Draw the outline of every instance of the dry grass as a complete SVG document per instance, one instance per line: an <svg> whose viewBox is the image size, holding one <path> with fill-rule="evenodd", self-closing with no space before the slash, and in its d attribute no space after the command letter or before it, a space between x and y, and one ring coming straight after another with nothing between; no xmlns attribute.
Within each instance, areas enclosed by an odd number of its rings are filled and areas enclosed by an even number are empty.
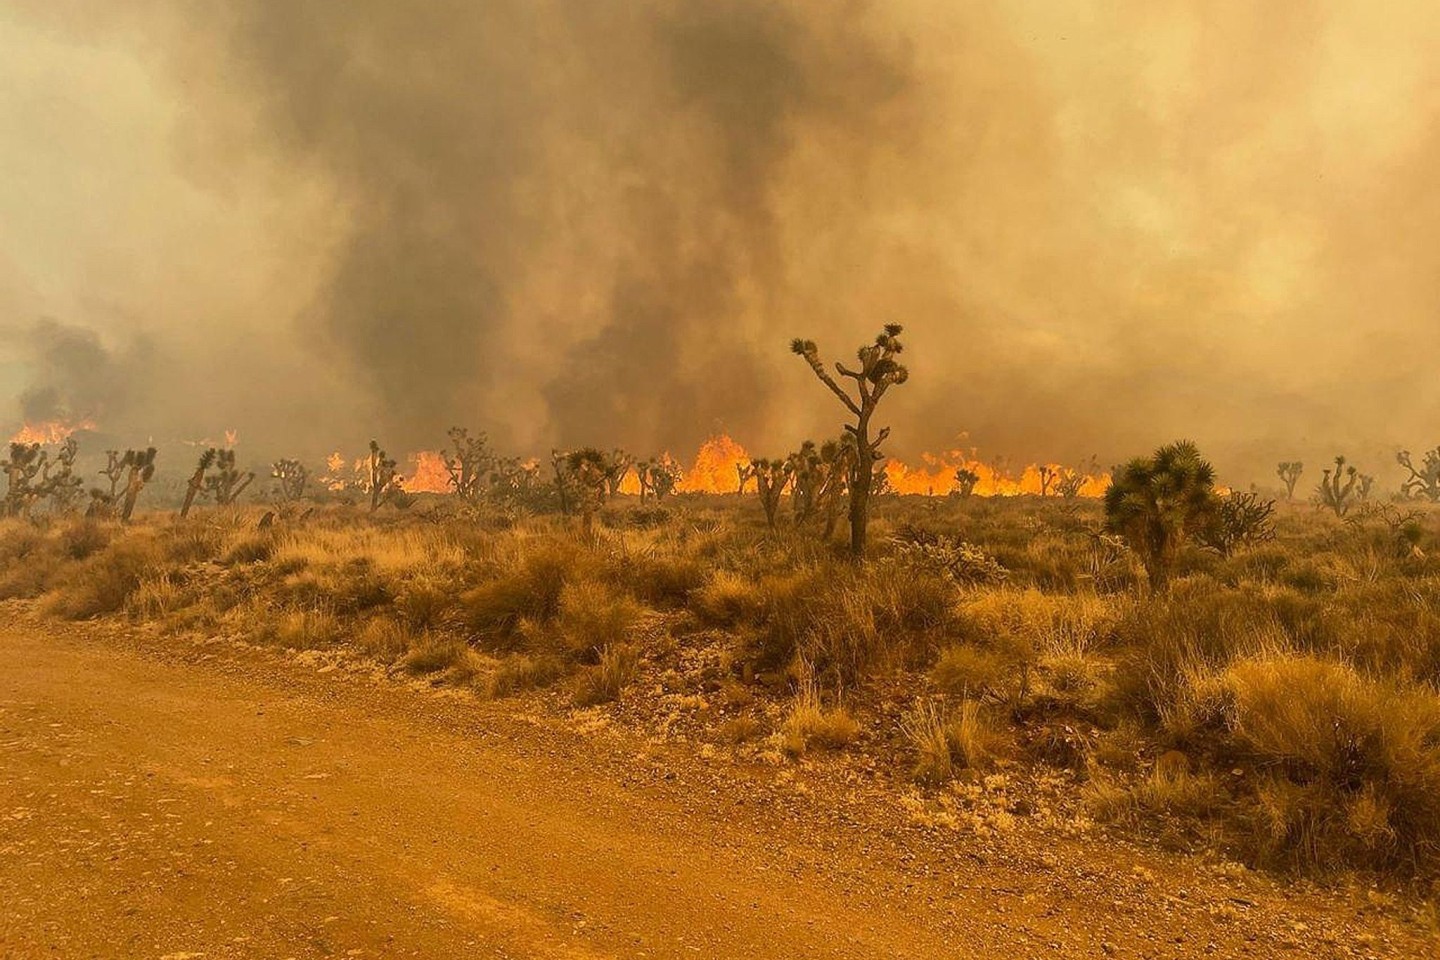
<svg viewBox="0 0 1440 960"><path fill-rule="evenodd" d="M856 737L859 725L843 706L825 707L816 685L807 682L796 696L789 709L779 733L781 749L789 756L800 757L813 748L834 750L843 749Z"/></svg>
<svg viewBox="0 0 1440 960"><path fill-rule="evenodd" d="M638 649L628 643L605 647L599 651L598 663L584 669L578 674L574 694L574 701L577 706L586 707L611 702L619 699L626 686L634 679L639 669L640 657Z"/></svg>
<svg viewBox="0 0 1440 960"><path fill-rule="evenodd" d="M964 699L952 713L947 713L928 700L921 700L904 719L901 728L916 755L914 775L918 781L934 784L947 782L960 770L985 770L1004 752L1005 737L981 704L974 700Z"/></svg>
<svg viewBox="0 0 1440 960"><path fill-rule="evenodd" d="M1044 731L1076 726L1094 733L1075 764L1091 771L1091 805L1113 821L1212 824L1250 859L1306 870L1361 867L1400 874L1440 876L1440 512L1431 512L1401 545L1383 526L1345 525L1298 508L1281 510L1277 541L1225 558L1190 550L1167 594L1139 591L1133 560L1094 534L1095 505L1018 498L992 501L882 500L875 521L875 560L859 570L809 533L768 531L753 500L677 501L661 512L608 505L592 538L579 538L558 517L478 514L448 523L324 508L305 522L258 530L256 510L209 511L184 523L157 514L130 526L65 518L0 521L0 598L38 598L49 613L74 619L122 614L179 632L202 630L300 650L346 646L431 682L481 686L491 697L515 696L564 682L578 704L603 705L625 695L644 659L662 672L704 662L703 674L680 677L684 690L704 692L728 718L714 732L723 742L751 742L780 715L774 743L792 755L854 746L859 728L850 710L822 697L819 690L845 690L848 708L891 716L919 697L903 728L919 779L935 784L1015 755L1024 741L1030 762L1046 761ZM1005 566L1003 586L967 585L892 554L885 537L924 529L962 537ZM1183 767L1149 761L1178 748L1188 759Z"/></svg>

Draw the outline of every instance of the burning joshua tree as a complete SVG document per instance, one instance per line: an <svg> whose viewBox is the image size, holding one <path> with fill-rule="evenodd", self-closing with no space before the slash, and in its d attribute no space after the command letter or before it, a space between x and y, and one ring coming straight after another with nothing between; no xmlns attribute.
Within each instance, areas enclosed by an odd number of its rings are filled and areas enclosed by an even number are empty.
<svg viewBox="0 0 1440 960"><path fill-rule="evenodd" d="M403 490L403 480L397 472L397 462L389 457L373 438L369 445L369 453L365 465L366 473L364 483L370 502L369 510L373 513L386 502L398 501Z"/></svg>
<svg viewBox="0 0 1440 960"><path fill-rule="evenodd" d="M842 403L855 418L854 424L845 424L845 429L855 443L856 461L851 471L849 516L851 531L850 552L855 561L864 560L870 497L874 482L874 466L884 459L879 448L888 437L890 429L885 426L872 435L871 421L881 399L890 386L902 384L908 379L908 370L894 358L904 350L899 338L903 328L898 324L887 324L872 344L858 349L859 369L851 369L838 362L834 366L840 375L855 381L855 396L842 388L821 362L815 342L801 339L792 340L792 351L807 362L817 377Z"/></svg>
<svg viewBox="0 0 1440 960"><path fill-rule="evenodd" d="M477 502L483 495L486 481L495 463L495 458L488 448L488 436L482 432L472 437L467 429L457 426L450 429L448 433L454 450L443 450L441 456L449 478L449 484L457 496L464 502Z"/></svg>
<svg viewBox="0 0 1440 960"><path fill-rule="evenodd" d="M277 493L282 503L290 503L303 499L310 477L310 471L297 459L280 459L273 463L271 469L271 477L277 481Z"/></svg>
<svg viewBox="0 0 1440 960"><path fill-rule="evenodd" d="M679 467L666 454L638 463L635 468L640 487L640 495L642 503L648 495L653 495L658 502L674 491L682 476Z"/></svg>

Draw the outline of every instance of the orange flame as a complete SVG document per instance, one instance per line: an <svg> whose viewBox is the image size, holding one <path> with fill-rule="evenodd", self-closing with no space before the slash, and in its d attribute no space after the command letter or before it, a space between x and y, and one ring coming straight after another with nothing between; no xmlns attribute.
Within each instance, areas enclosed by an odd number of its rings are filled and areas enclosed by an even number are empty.
<svg viewBox="0 0 1440 960"><path fill-rule="evenodd" d="M923 454L919 465L912 465L898 459L888 459L884 469L892 490L902 494L945 496L957 490L956 471L963 467L979 476L972 493L979 496L1041 495L1042 489L1041 464L1030 464L1014 475L1002 467L980 461L974 453L955 449L942 454ZM737 465L746 464L752 459L744 447L726 434L716 434L701 445L689 469L682 468L676 491L713 494L730 494L738 491ZM450 492L449 475L440 452L420 451L407 458L413 469L404 486L411 492ZM1107 473L1083 474L1079 496L1101 497L1111 481ZM632 467L618 487L623 494L639 494L638 479ZM1058 495L1059 476L1066 469L1058 464L1047 464L1054 473L1045 490L1050 496ZM345 463L338 453L328 461L332 474L337 474ZM357 461L357 471L363 467L364 461Z"/></svg>
<svg viewBox="0 0 1440 960"><path fill-rule="evenodd" d="M11 442L31 444L36 443L47 445L60 444L75 432L83 430L94 430L96 426L93 421L87 420L72 422L57 420L32 424L27 423L11 438Z"/></svg>
<svg viewBox="0 0 1440 960"><path fill-rule="evenodd" d="M405 478L403 482L404 489L408 492L445 493L451 491L450 476L442 455L435 451L421 451L407 458L413 468L411 476Z"/></svg>
<svg viewBox="0 0 1440 960"><path fill-rule="evenodd" d="M727 435L721 434L710 437L700 448L692 467L684 472L677 489L683 492L726 493L735 493L738 488L737 464L748 463L750 458L744 447Z"/></svg>
<svg viewBox="0 0 1440 960"><path fill-rule="evenodd" d="M923 467L913 467L895 459L887 460L885 472L892 488L898 493L937 496L947 495L957 490L956 472L963 468L979 476L972 493L981 496L1013 496L1025 494L1041 495L1043 489L1051 495L1057 495L1058 476L1050 481L1047 488L1042 479L1040 463L1023 467L1018 477L1010 475L993 465L984 463L961 450L952 450L942 455L922 454ZM1087 475L1082 480L1078 495L1086 497L1101 497L1110 483L1109 474ZM1046 464L1057 476L1064 468L1058 464Z"/></svg>

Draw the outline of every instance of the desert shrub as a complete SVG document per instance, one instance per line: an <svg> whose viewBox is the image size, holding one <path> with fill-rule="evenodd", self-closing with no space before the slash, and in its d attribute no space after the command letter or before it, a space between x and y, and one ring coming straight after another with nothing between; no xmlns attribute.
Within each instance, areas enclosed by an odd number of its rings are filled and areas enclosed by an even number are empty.
<svg viewBox="0 0 1440 960"><path fill-rule="evenodd" d="M1263 772L1257 799L1255 838L1260 855L1306 867L1362 866L1420 871L1440 866L1440 698L1431 690L1367 678L1348 665L1307 655L1279 654L1242 658L1213 677L1227 734L1234 748L1254 761Z"/></svg>
<svg viewBox="0 0 1440 960"><path fill-rule="evenodd" d="M223 565L247 564L260 563L270 560L276 551L276 536L273 531L263 530L250 533L233 540L221 556L220 561Z"/></svg>
<svg viewBox="0 0 1440 960"><path fill-rule="evenodd" d="M1159 762L1139 781L1128 782L1109 776L1094 777L1085 787L1085 798L1091 814L1099 821L1138 826L1153 819L1200 818L1212 816L1229 802L1228 792L1210 772L1192 772L1186 764Z"/></svg>
<svg viewBox="0 0 1440 960"><path fill-rule="evenodd" d="M1010 689L1013 681L1017 681L1016 665L994 650L972 644L958 644L943 649L931 672L931 677L938 689L951 696L1010 700L1015 696Z"/></svg>
<svg viewBox="0 0 1440 960"><path fill-rule="evenodd" d="M1117 686L1123 702L1143 720L1154 724L1171 715L1192 674L1223 667L1245 651L1284 641L1271 606L1257 590L1220 590L1211 582L1181 582L1164 595L1152 596L1125 609L1114 629L1122 652L1117 671Z"/></svg>
<svg viewBox="0 0 1440 960"><path fill-rule="evenodd" d="M624 689L638 673L640 658L638 649L630 644L617 644L604 647L599 651L598 662L594 666L583 668L577 677L574 692L574 701L577 706L586 707L614 701L619 698Z"/></svg>
<svg viewBox="0 0 1440 960"><path fill-rule="evenodd" d="M344 615L354 615L389 605L393 599L393 588L388 578L375 568L374 563L365 557L358 557L323 575L326 602L338 613Z"/></svg>
<svg viewBox="0 0 1440 960"><path fill-rule="evenodd" d="M764 609L766 599L759 585L740 574L722 569L712 571L706 582L691 594L689 607L702 622L715 626L730 627L742 623L753 623L759 620Z"/></svg>
<svg viewBox="0 0 1440 960"><path fill-rule="evenodd" d="M84 560L107 547L112 539L110 528L94 519L82 519L61 525L56 534L56 541L62 555L72 561Z"/></svg>
<svg viewBox="0 0 1440 960"><path fill-rule="evenodd" d="M395 589L394 605L397 613L411 629L424 631L440 627L447 619L454 605L457 589L455 583L449 578L429 573L421 573L404 580Z"/></svg>
<svg viewBox="0 0 1440 960"><path fill-rule="evenodd" d="M411 645L411 636L404 626L392 619L385 617L376 617L368 619L355 638L356 647L365 654L387 662L397 658L408 650Z"/></svg>
<svg viewBox="0 0 1440 960"><path fill-rule="evenodd" d="M561 645L561 652L570 660L585 663L596 663L606 648L620 649L630 641L641 614L641 609L635 601L609 584L598 580L584 580L566 584L561 593L555 631Z"/></svg>
<svg viewBox="0 0 1440 960"><path fill-rule="evenodd" d="M338 643L341 637L340 623L332 612L321 609L288 611L268 621L262 626L259 638L263 642L274 644L288 649L307 650L328 648Z"/></svg>
<svg viewBox="0 0 1440 960"><path fill-rule="evenodd" d="M752 741L758 737L762 729L762 724L752 716L746 715L740 715L725 720L719 727L716 732L718 738L726 743L737 744Z"/></svg>
<svg viewBox="0 0 1440 960"><path fill-rule="evenodd" d="M106 549L60 571L58 588L52 593L47 603L48 612L70 619L85 619L122 610L131 594L138 588L143 577L159 571L163 564L162 552L153 539L147 536L134 536L115 540Z"/></svg>
<svg viewBox="0 0 1440 960"><path fill-rule="evenodd" d="M182 602L183 592L179 578L168 572L156 572L142 575L136 588L127 598L126 607L133 615L142 619L161 619L176 611Z"/></svg>
<svg viewBox="0 0 1440 960"><path fill-rule="evenodd" d="M490 580L461 595L458 607L458 615L463 624L479 638L488 644L502 650L513 647L517 630L523 620L545 624L559 613L562 593L567 582L579 577L588 563L580 547L559 540L548 540L520 553L513 564L500 571Z"/></svg>
<svg viewBox="0 0 1440 960"><path fill-rule="evenodd" d="M402 669L413 675L429 675L464 665L473 652L469 646L461 640L440 634L427 633L420 636L401 661Z"/></svg>
<svg viewBox="0 0 1440 960"><path fill-rule="evenodd" d="M914 775L917 780L934 784L950 780L959 769L985 769L1002 750L1004 736L978 701L964 698L950 715L928 701L920 701L902 721L901 728L907 740L916 752Z"/></svg>
<svg viewBox="0 0 1440 960"><path fill-rule="evenodd" d="M842 749L853 740L858 731L858 723L842 706L825 707L814 683L806 683L791 704L779 733L781 750L793 757L801 756L811 748Z"/></svg>
<svg viewBox="0 0 1440 960"><path fill-rule="evenodd" d="M625 585L642 602L661 608L671 608L685 605L692 592L706 583L707 572L704 564L692 556L666 555L650 552L626 558L620 565Z"/></svg>
<svg viewBox="0 0 1440 960"><path fill-rule="evenodd" d="M543 655L511 654L501 659L489 679L486 691L491 698L502 698L528 690L548 687L566 673L566 666L558 657Z"/></svg>

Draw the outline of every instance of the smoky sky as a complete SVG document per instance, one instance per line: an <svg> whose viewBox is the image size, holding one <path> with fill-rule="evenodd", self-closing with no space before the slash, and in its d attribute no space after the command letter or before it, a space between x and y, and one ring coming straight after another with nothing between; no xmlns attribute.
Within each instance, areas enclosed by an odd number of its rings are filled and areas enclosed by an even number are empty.
<svg viewBox="0 0 1440 960"><path fill-rule="evenodd" d="M968 445L1021 459L1117 459L1176 436L1194 437L1226 468L1262 477L1273 460L1348 452L1379 467L1393 449L1439 443L1440 165L1440 15L1427 3L1284 5L1231 2L1047 2L622 0L75 2L9 1L0 12L0 315L15 417L94 408L108 430L184 438L237 429L242 441L309 454L380 437L393 451L440 447L447 426L466 423L520 453L581 444L686 452L720 428L761 454L838 431L840 409L785 346L800 335L842 360L886 321L904 322L912 380L886 398L896 454Z"/></svg>

